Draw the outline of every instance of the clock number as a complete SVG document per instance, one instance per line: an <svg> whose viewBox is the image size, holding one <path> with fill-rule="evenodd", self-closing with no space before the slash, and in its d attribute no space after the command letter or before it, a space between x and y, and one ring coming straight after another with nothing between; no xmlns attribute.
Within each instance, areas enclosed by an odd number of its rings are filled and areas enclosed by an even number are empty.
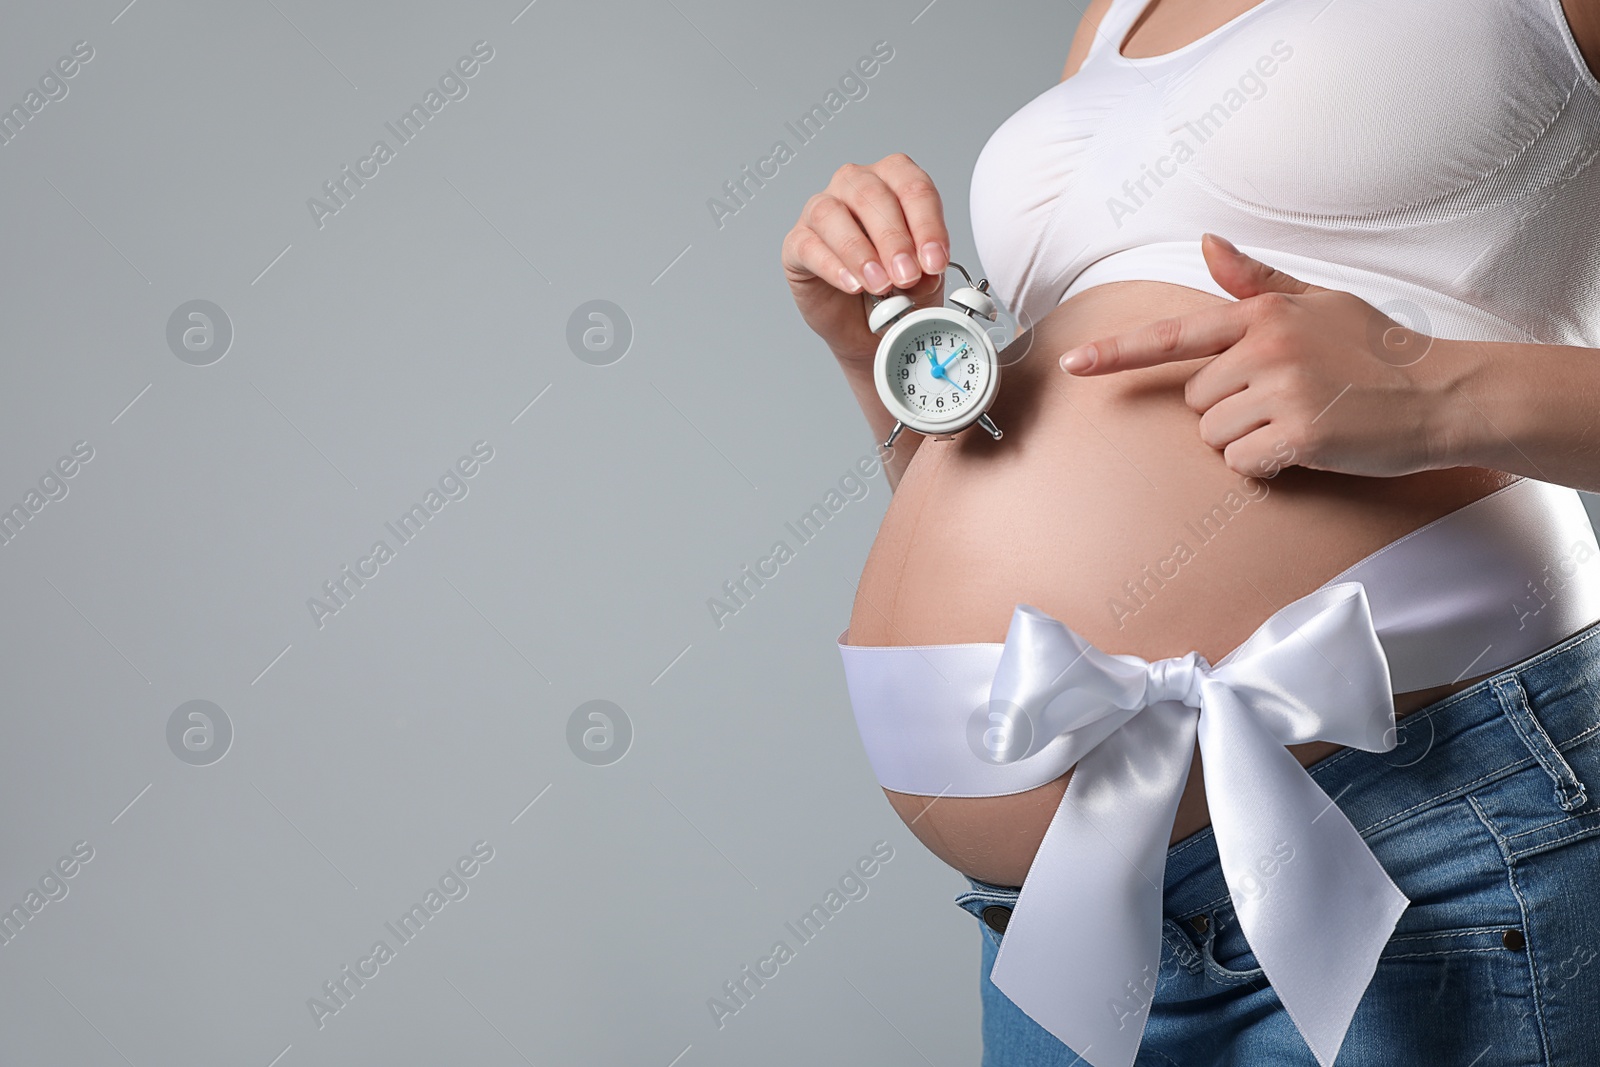
<svg viewBox="0 0 1600 1067"><path fill-rule="evenodd" d="M967 369L970 375L977 373L978 368L976 362L969 362Z"/></svg>
<svg viewBox="0 0 1600 1067"><path fill-rule="evenodd" d="M907 386L907 395L914 396L916 393L916 387L915 383L909 383Z"/></svg>
<svg viewBox="0 0 1600 1067"><path fill-rule="evenodd" d="M944 405L944 398L939 396L936 400L936 406L942 408Z"/></svg>
<svg viewBox="0 0 1600 1067"><path fill-rule="evenodd" d="M936 348L941 346L943 342L942 335L940 334L933 334L931 341L931 346Z"/></svg>

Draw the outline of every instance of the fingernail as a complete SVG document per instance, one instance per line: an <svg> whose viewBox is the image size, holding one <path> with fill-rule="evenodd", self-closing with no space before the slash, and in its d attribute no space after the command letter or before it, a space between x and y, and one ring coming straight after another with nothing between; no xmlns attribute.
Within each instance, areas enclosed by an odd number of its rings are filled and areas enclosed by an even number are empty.
<svg viewBox="0 0 1600 1067"><path fill-rule="evenodd" d="M948 267L948 258L942 245L935 241L929 241L922 246L921 257L924 270L929 273L938 273Z"/></svg>
<svg viewBox="0 0 1600 1067"><path fill-rule="evenodd" d="M1092 366L1097 355L1096 349L1092 345L1077 348L1070 350L1061 357L1060 364L1063 370L1069 372L1075 372L1085 370Z"/></svg>
<svg viewBox="0 0 1600 1067"><path fill-rule="evenodd" d="M876 292L888 286L890 282L889 278L883 267L875 261L870 261L863 266L863 274L866 287L871 291Z"/></svg>
<svg viewBox="0 0 1600 1067"><path fill-rule="evenodd" d="M903 287L909 286L915 282L920 275L920 271L915 260L909 254L901 252L894 257L893 263L898 284Z"/></svg>
<svg viewBox="0 0 1600 1067"><path fill-rule="evenodd" d="M861 282L850 272L847 269L841 268L839 274L839 283L847 292L854 293L859 291L863 288Z"/></svg>
<svg viewBox="0 0 1600 1067"><path fill-rule="evenodd" d="M1239 250L1231 241L1215 233L1208 234L1229 252L1237 254Z"/></svg>

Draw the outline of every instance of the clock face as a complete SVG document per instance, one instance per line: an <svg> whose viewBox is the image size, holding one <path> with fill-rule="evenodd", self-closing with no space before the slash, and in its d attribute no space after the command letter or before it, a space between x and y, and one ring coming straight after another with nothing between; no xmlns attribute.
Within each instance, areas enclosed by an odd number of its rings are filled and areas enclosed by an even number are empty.
<svg viewBox="0 0 1600 1067"><path fill-rule="evenodd" d="M954 421L975 416L977 402L985 395L995 370L984 347L963 324L947 320L935 320L914 325L901 336L890 355L887 371L890 393L920 419L935 422Z"/></svg>

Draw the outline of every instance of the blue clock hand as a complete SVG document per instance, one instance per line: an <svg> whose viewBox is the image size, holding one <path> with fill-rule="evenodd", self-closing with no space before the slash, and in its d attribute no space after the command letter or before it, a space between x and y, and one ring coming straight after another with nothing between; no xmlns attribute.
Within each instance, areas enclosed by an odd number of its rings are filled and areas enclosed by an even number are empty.
<svg viewBox="0 0 1600 1067"><path fill-rule="evenodd" d="M951 354L943 364L935 364L933 372L934 377L946 382L964 394L968 391L956 383L948 376L946 369L960 354L966 350L967 346L963 345L961 349Z"/></svg>

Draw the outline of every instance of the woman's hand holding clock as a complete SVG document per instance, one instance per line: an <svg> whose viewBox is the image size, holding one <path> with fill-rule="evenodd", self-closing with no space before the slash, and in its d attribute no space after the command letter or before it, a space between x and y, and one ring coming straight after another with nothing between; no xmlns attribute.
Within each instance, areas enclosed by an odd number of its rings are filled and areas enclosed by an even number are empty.
<svg viewBox="0 0 1600 1067"><path fill-rule="evenodd" d="M878 342L868 328L861 293L883 296L900 291L920 307L936 306L943 302L944 272L949 263L949 241L940 198L932 179L906 155L898 152L868 166L846 164L837 170L825 189L807 200L799 219L782 243L782 262L795 302L808 326L823 339L848 371L869 367Z"/></svg>

